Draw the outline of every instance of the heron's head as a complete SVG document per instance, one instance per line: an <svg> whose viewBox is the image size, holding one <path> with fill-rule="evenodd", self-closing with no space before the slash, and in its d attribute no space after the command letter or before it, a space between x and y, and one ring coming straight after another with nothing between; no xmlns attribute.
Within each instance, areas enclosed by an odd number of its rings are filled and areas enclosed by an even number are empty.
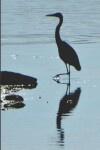
<svg viewBox="0 0 100 150"><path fill-rule="evenodd" d="M59 13L49 14L45 16L57 17L61 19L62 18L63 18L62 14L58 12Z"/></svg>

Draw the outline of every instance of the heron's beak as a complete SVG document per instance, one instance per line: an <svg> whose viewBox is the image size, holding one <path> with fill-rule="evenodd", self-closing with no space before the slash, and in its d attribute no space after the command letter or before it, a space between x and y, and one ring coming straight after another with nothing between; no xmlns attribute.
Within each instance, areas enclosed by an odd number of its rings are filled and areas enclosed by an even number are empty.
<svg viewBox="0 0 100 150"><path fill-rule="evenodd" d="M57 17L54 15L56 14L47 14L49 15L45 15L48 16Z"/></svg>

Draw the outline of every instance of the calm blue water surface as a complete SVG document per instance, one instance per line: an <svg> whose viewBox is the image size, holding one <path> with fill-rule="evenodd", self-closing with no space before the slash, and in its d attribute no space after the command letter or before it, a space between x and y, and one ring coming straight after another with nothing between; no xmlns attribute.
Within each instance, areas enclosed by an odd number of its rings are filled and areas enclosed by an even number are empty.
<svg viewBox="0 0 100 150"><path fill-rule="evenodd" d="M18 94L24 98L25 107L18 109L6 109L6 111L1 111L1 127L2 131L1 146L1 150L41 150L39 149L48 150L95 150L100 150L100 85L100 44L100 0L88 0L90 1L82 0L62 0L43 0L45 1L37 0L8 0L2 0L1 3L2 7L1 14L2 41L1 60L1 69L3 70L17 72L31 76L36 77L38 84L35 89L25 89L15 92L11 92L11 94ZM66 92L67 88L68 77L64 76L60 78L61 83L56 82L51 78L59 73L63 73L66 72L66 68L63 62L59 58L54 34L58 19L46 17L45 15L61 11L64 17L64 22L60 32L62 39L72 45L76 51L79 57L82 68L82 71L78 72L71 66L71 81L70 92L74 96L69 98ZM1 95L2 100L7 95L2 88ZM72 107L68 111L68 104ZM60 108L64 105L66 110ZM72 101L75 96L76 94L76 99Z"/></svg>

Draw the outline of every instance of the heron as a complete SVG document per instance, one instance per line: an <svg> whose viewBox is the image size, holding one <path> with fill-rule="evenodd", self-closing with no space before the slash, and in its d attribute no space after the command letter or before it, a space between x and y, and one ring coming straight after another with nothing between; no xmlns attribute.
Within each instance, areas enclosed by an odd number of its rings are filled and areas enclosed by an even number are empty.
<svg viewBox="0 0 100 150"><path fill-rule="evenodd" d="M67 71L66 75L67 74L69 75L69 79L70 79L70 65L74 67L75 69L79 71L81 70L81 66L79 60L79 59L76 52L75 51L70 45L61 39L60 34L60 28L63 22L63 16L62 14L58 12L59 13L49 14L45 16L48 16L55 17L59 18L59 22L56 28L55 33L55 38L58 49L59 56L63 62L64 62L66 66ZM57 76L61 75L63 74L59 74Z"/></svg>

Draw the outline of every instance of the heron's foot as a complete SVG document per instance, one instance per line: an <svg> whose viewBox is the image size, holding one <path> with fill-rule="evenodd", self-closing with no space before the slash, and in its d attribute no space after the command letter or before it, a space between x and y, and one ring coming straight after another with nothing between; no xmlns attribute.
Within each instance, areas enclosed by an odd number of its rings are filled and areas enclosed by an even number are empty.
<svg viewBox="0 0 100 150"><path fill-rule="evenodd" d="M58 74L52 78L58 80L60 79L59 75L60 77L60 74Z"/></svg>
<svg viewBox="0 0 100 150"><path fill-rule="evenodd" d="M58 73L57 75L53 77L53 80L57 82L58 83L60 83L60 75Z"/></svg>
<svg viewBox="0 0 100 150"><path fill-rule="evenodd" d="M66 84L68 85L67 86L71 87L70 86L70 82Z"/></svg>
<svg viewBox="0 0 100 150"><path fill-rule="evenodd" d="M67 72L66 75L70 75L70 72Z"/></svg>

